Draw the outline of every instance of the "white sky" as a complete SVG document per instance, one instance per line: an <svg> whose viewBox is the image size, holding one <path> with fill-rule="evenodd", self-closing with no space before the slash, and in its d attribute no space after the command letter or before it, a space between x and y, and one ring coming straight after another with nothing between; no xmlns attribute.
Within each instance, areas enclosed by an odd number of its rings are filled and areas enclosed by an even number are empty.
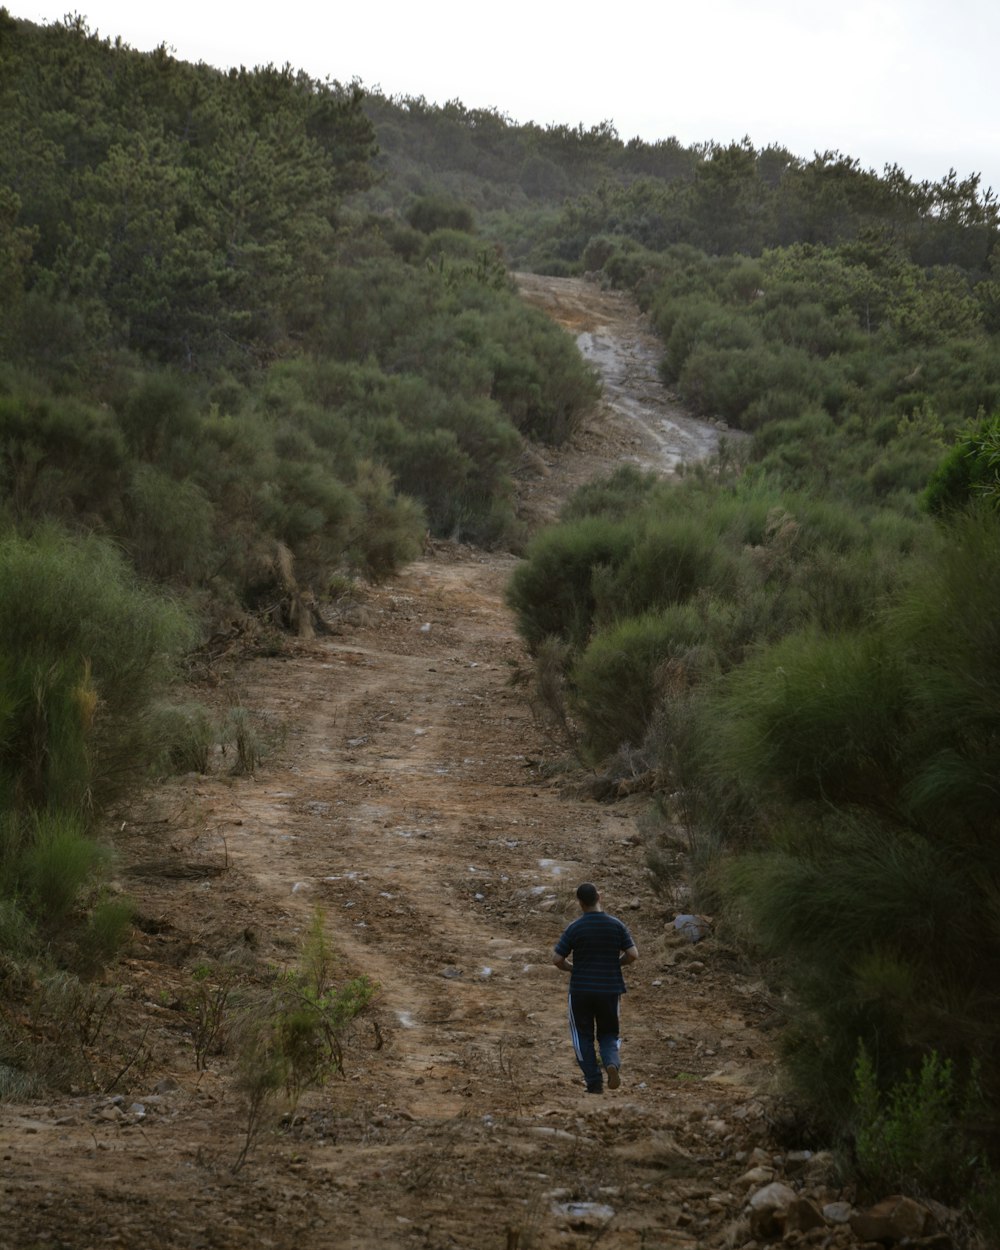
<svg viewBox="0 0 1000 1250"><path fill-rule="evenodd" d="M354 80L392 95L422 95L435 104L458 98L469 108L495 107L516 121L593 125L610 119L624 140L636 135L650 141L675 135L684 145L711 139L725 143L748 134L757 148L775 141L808 160L816 150L838 149L881 173L884 164L899 163L912 178L938 180L954 167L960 176L980 172L983 186L1000 189L1000 83L995 67L1000 40L1000 4L995 0L591 0L502 0L495 6L463 0L349 0L219 3L214 0L77 0L75 7L102 36L119 36L141 51L163 43L180 58L220 66L290 63L319 79ZM3 0L14 17L49 23L74 7L63 2Z"/></svg>

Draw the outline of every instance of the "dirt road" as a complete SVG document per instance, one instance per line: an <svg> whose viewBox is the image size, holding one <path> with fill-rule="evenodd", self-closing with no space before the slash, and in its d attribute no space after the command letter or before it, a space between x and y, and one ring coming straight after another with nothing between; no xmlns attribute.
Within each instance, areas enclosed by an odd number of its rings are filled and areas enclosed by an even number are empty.
<svg viewBox="0 0 1000 1250"><path fill-rule="evenodd" d="M120 1100L91 1094L0 1110L0 1245L14 1248L119 1246L147 1250L421 1247L526 1250L554 1247L715 1247L751 1244L740 1209L779 1154L761 1095L771 1071L768 998L717 941L691 945L674 935L670 902L654 895L639 831L642 797L604 806L583 798L582 777L534 722L518 677L528 663L501 597L515 558L443 544L387 586L370 590L331 623L335 634L239 665L226 679L265 735L282 727L283 741L252 778L230 776L227 755L209 777L191 775L163 787L120 833L122 881L139 905L140 922L126 963L111 974L123 987L133 1028L147 1026L148 1057L119 1082ZM295 1125L263 1136L241 1172L232 1174L246 1120L228 1054L209 1055L207 1072L196 1072L189 1002L196 966L244 954L283 965L293 962L318 905L344 977L366 975L379 985L375 1003L350 1032L342 1078L306 1098ZM566 980L550 963L551 947L577 909L572 891L582 879L594 879L635 936L642 958L627 974L622 1089L599 1098L585 1096L566 1033ZM647 435L603 409L568 451L548 456L526 488L553 501L636 439L642 457L651 454ZM600 292L579 334L604 335Z"/></svg>

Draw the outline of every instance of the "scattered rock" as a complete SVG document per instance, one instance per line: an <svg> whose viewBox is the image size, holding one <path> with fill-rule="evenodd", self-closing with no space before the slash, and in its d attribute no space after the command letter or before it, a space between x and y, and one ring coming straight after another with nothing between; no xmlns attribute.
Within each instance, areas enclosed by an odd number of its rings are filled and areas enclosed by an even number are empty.
<svg viewBox="0 0 1000 1250"><path fill-rule="evenodd" d="M615 1216L615 1210L608 1205L589 1202L569 1202L567 1203L554 1203L552 1209L554 1215L565 1220L572 1229L581 1230L600 1228Z"/></svg>
<svg viewBox="0 0 1000 1250"><path fill-rule="evenodd" d="M836 1201L823 1205L822 1214L827 1223L831 1225L845 1225L849 1223L853 1209L850 1203L843 1201Z"/></svg>
<svg viewBox="0 0 1000 1250"><path fill-rule="evenodd" d="M546 1126L532 1126L527 1131L534 1135L549 1138L554 1138L558 1140L574 1141L578 1140L577 1136L565 1130L555 1128Z"/></svg>
<svg viewBox="0 0 1000 1250"><path fill-rule="evenodd" d="M156 1083L153 1089L155 1094L164 1094L176 1091L180 1088L179 1084L173 1077L165 1077Z"/></svg>
<svg viewBox="0 0 1000 1250"><path fill-rule="evenodd" d="M811 1187L820 1187L824 1185L834 1185L838 1178L838 1168L833 1155L828 1151L821 1151L813 1154L803 1168L803 1177L806 1184Z"/></svg>
<svg viewBox="0 0 1000 1250"><path fill-rule="evenodd" d="M930 1213L923 1205L902 1195L892 1195L863 1212L855 1212L850 1219L850 1225L853 1232L860 1240L880 1242L899 1242L906 1238L919 1238L929 1231Z"/></svg>
<svg viewBox="0 0 1000 1250"><path fill-rule="evenodd" d="M637 1141L625 1144L615 1149L615 1154L640 1166L660 1169L665 1172L677 1175L690 1175L693 1156L677 1142L670 1133L659 1131Z"/></svg>
<svg viewBox="0 0 1000 1250"><path fill-rule="evenodd" d="M805 1233L817 1228L825 1227L825 1221L823 1215L814 1203L807 1198L800 1196L790 1203L787 1210L784 1226L785 1236L792 1232Z"/></svg>
<svg viewBox="0 0 1000 1250"><path fill-rule="evenodd" d="M765 1239L780 1235L787 1211L797 1200L797 1193L781 1182L772 1182L753 1194L749 1201L751 1234L755 1237Z"/></svg>
<svg viewBox="0 0 1000 1250"><path fill-rule="evenodd" d="M747 1190L756 1186L764 1185L774 1179L774 1169L770 1167L757 1166L750 1169L742 1175L733 1184L738 1189Z"/></svg>
<svg viewBox="0 0 1000 1250"><path fill-rule="evenodd" d="M690 914L678 914L673 921L674 929L692 943L696 943L711 934L711 924L707 917Z"/></svg>
<svg viewBox="0 0 1000 1250"><path fill-rule="evenodd" d="M813 1157L813 1152L808 1150L797 1150L795 1151L789 1151L785 1157L784 1164L784 1171L788 1176L796 1175L802 1172Z"/></svg>

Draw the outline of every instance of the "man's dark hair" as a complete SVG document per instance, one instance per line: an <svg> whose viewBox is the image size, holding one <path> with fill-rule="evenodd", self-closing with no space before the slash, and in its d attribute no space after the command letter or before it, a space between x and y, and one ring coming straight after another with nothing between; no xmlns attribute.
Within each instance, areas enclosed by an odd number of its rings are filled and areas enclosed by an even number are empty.
<svg viewBox="0 0 1000 1250"><path fill-rule="evenodd" d="M598 896L598 890L594 884L588 882L579 885L576 891L576 897L583 906L587 907L591 907L597 902Z"/></svg>

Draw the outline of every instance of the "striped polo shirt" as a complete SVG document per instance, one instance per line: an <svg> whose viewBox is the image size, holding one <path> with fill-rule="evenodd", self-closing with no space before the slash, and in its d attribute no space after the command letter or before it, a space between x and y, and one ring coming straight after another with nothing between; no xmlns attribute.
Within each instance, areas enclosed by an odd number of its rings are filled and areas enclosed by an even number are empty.
<svg viewBox="0 0 1000 1250"><path fill-rule="evenodd" d="M573 954L572 969L569 992L626 993L626 988L619 959L620 954L635 944L625 925L619 919L602 912L587 912L570 924L562 934L555 948L555 953L564 958Z"/></svg>

